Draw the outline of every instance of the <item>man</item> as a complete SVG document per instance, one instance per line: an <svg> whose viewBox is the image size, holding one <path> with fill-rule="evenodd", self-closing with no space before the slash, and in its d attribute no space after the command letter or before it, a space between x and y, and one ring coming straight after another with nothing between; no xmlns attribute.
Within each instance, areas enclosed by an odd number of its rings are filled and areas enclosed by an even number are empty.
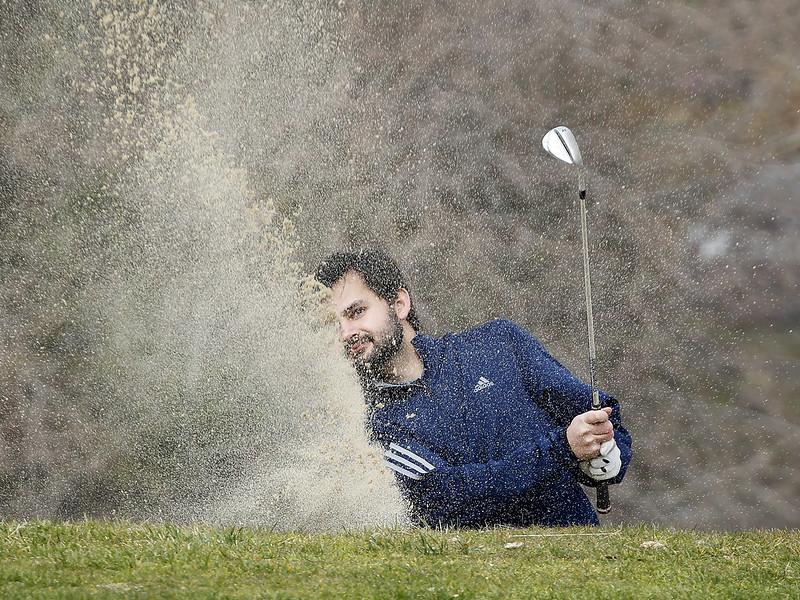
<svg viewBox="0 0 800 600"><path fill-rule="evenodd" d="M367 401L367 421L372 439L383 446L386 465L393 470L414 519L429 525L480 526L496 524L558 526L598 523L597 515L579 483L596 486L597 482L620 483L631 457L631 437L623 427L618 402L601 391L602 410L592 412L590 389L548 354L536 339L509 320L495 320L460 334L449 334L437 339L422 334L408 286L395 262L382 251L365 250L330 255L319 267L315 279L330 288L341 341L360 378Z"/></svg>

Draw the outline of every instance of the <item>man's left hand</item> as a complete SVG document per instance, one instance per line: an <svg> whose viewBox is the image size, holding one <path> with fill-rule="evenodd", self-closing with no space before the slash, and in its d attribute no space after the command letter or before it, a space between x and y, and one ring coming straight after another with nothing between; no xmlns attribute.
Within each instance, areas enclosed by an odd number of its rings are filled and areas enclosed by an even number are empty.
<svg viewBox="0 0 800 600"><path fill-rule="evenodd" d="M621 471L621 452L613 439L604 443L601 448L601 455L597 458L587 461L581 461L579 464L582 472L596 481L604 481L614 477Z"/></svg>

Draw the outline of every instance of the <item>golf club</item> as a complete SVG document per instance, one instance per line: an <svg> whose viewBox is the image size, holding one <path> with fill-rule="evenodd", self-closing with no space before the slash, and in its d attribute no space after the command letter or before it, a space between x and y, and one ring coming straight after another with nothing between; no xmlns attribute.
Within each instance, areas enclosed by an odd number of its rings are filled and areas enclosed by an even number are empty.
<svg viewBox="0 0 800 600"><path fill-rule="evenodd" d="M559 160L578 167L581 228L583 250L584 282L588 339L588 356L592 405L592 410L601 410L601 405L598 390L595 383L595 372L596 352L594 332L590 272L589 267L588 240L585 171L581 154L574 136L570 129L564 126L559 126L552 129L543 137L542 144L545 150ZM596 505L597 512L603 514L610 512L611 508L608 485L602 482L597 485L596 492L597 496Z"/></svg>

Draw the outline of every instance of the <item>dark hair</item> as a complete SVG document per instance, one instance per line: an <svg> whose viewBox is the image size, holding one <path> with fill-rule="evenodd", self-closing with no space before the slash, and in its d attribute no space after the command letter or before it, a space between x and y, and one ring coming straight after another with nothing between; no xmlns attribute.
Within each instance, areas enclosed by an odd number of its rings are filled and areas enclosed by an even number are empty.
<svg viewBox="0 0 800 600"><path fill-rule="evenodd" d="M381 250L367 249L360 249L354 252L337 252L330 255L320 263L315 275L315 279L322 284L329 287L342 278L349 272L356 272L362 277L367 287L381 298L391 304L397 297L397 293L400 288L405 289L410 294L409 287L401 271L395 261L386 253ZM406 319L415 331L419 331L421 326L412 300L410 310Z"/></svg>

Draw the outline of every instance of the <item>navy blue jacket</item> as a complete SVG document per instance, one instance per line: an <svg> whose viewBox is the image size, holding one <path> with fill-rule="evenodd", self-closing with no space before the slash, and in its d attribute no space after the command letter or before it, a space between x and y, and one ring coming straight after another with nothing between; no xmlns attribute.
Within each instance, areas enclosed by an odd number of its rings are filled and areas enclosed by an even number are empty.
<svg viewBox="0 0 800 600"><path fill-rule="evenodd" d="M376 384L367 388L367 422L372 439L388 449L391 444L407 449L434 469L424 477L414 478L395 473L402 492L411 507L412 518L429 525L480 526L495 524L557 526L598 523L597 515L579 483L595 487L596 483L581 472L564 433L575 415L591 410L591 389L556 361L531 334L508 320L495 320L460 334L450 334L438 339L419 334L411 342L424 363L424 374L418 381L398 385ZM608 483L620 483L631 459L631 437L622 424L618 401L601 391L601 404L614 408L611 417L623 464L620 474Z"/></svg>

